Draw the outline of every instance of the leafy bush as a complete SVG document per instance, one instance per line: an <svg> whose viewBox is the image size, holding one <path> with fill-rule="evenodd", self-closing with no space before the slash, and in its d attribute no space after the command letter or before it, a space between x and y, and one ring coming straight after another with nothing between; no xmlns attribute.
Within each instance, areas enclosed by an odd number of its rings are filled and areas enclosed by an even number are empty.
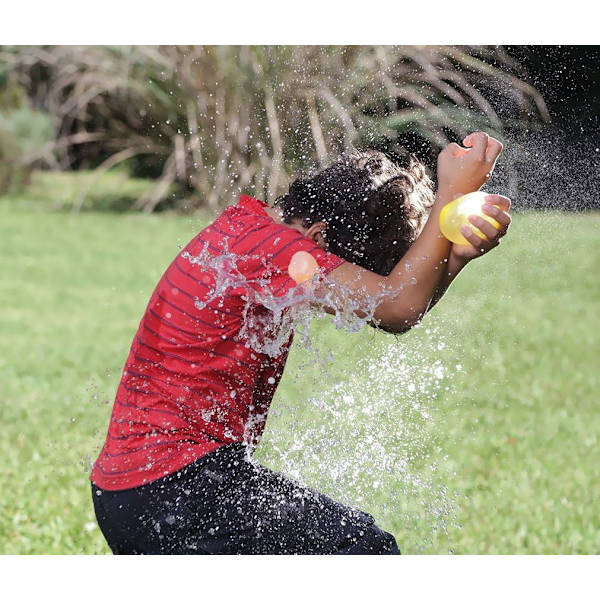
<svg viewBox="0 0 600 600"><path fill-rule="evenodd" d="M44 147L51 143L54 137L54 129L50 117L46 114L32 109L28 107L22 107L4 114L0 114L0 129L11 132L19 141L21 151L27 161L32 158L38 153L43 151Z"/></svg>
<svg viewBox="0 0 600 600"><path fill-rule="evenodd" d="M38 110L32 109L25 87L12 79L7 64L0 61L0 194L21 190L28 181L33 168L40 157L51 148L55 136L55 132L50 116Z"/></svg>
<svg viewBox="0 0 600 600"><path fill-rule="evenodd" d="M36 160L52 142L54 137L54 130L49 116L39 111L35 111L28 107L23 106L14 110L0 112L0 194L22 189L28 181Z"/></svg>
<svg viewBox="0 0 600 600"><path fill-rule="evenodd" d="M30 170L26 165L20 164L21 154L19 140L10 132L0 128L0 194L21 189L28 179L30 174Z"/></svg>

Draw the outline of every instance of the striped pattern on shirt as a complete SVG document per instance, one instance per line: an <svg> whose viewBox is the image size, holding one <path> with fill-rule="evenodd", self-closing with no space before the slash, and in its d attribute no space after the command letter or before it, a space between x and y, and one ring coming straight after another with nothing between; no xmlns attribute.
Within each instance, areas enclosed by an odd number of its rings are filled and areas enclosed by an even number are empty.
<svg viewBox="0 0 600 600"><path fill-rule="evenodd" d="M246 318L251 314L254 323L269 323L270 314L268 298L284 296L297 284L286 274L291 257L300 250L311 252L325 275L344 262L292 228L276 223L265 211L265 202L243 195L237 204L229 207L210 225L199 233L173 261L164 273L151 297L134 339L116 395L105 443L93 467L91 479L98 487L108 490L128 489L142 485L179 470L205 454L223 445L240 441L256 444L262 433L271 400L282 375L292 336L286 340L277 356L258 351L241 335ZM189 260L205 251L223 267L234 262L233 277L225 291L213 298L218 275L206 262Z"/></svg>

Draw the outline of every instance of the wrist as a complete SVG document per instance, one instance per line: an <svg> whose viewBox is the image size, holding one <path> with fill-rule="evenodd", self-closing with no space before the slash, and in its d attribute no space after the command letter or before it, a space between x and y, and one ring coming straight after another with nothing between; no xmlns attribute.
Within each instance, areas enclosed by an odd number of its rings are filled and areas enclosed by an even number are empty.
<svg viewBox="0 0 600 600"><path fill-rule="evenodd" d="M436 200L442 207L461 195L456 189L449 185L440 185L436 192Z"/></svg>
<svg viewBox="0 0 600 600"><path fill-rule="evenodd" d="M457 253L455 249L455 245L453 243L449 256L448 261L448 269L454 272L458 272L463 268L471 261L473 257L468 257Z"/></svg>

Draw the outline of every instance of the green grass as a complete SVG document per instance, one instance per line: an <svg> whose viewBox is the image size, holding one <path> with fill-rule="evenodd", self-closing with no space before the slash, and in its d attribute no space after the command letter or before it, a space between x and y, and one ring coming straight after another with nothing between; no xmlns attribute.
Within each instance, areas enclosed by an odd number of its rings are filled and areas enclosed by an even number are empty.
<svg viewBox="0 0 600 600"><path fill-rule="evenodd" d="M600 433L599 388L600 214L517 214L509 239L493 254L470 265L420 327L397 339L367 330L354 334L335 330L329 322L319 321L314 328L315 345L323 352L330 350L336 358L325 377L319 364L306 364L311 355L299 346L293 350L257 457L270 466L292 465L312 486L353 499L395 535L404 553L596 553L600 547ZM0 301L0 408L3 422L0 437L0 553L106 553L108 549L94 522L86 469L102 443L115 390L130 343L154 284L179 247L200 227L193 219L173 216L43 213L0 203ZM414 489L369 465L361 444L373 434L382 436L386 456L415 447L408 469L431 487ZM359 403L334 419L306 399L316 397L337 410L343 405L330 391L336 381L348 386ZM430 384L435 360L446 366L443 378L416 394L432 417L424 420L406 391L406 382ZM362 466L350 479L334 480L331 463L340 452ZM444 529L436 512L444 509L443 490L453 507ZM294 449L293 442L310 435L316 446ZM393 378L398 365L413 370ZM361 421L361 410L371 407L375 412ZM370 363L380 369L379 376L366 372ZM395 358L386 365L382 359L389 350ZM387 385L390 393L385 400L378 400ZM319 455L328 460L319 470Z"/></svg>
<svg viewBox="0 0 600 600"><path fill-rule="evenodd" d="M151 189L154 184L153 180L132 177L124 170L112 169L104 172L88 170L68 171L34 171L24 190L12 192L2 199L11 205L38 210L42 207L46 210L68 212L66 211L81 212L92 211L125 212L132 209L138 198Z"/></svg>

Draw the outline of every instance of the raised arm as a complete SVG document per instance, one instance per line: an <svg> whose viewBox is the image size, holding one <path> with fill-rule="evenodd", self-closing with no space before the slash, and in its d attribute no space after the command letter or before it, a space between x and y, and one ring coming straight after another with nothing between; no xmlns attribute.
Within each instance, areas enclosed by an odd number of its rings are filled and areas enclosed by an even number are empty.
<svg viewBox="0 0 600 600"><path fill-rule="evenodd" d="M316 287L315 294L321 304L330 313L351 309L362 318L371 316L375 323L388 331L403 332L418 323L434 301L448 285L448 263L452 245L441 233L439 226L439 217L442 207L459 195L478 190L489 177L502 148L501 143L484 133L473 133L463 141L464 147L452 143L442 151L438 158L438 192L428 220L420 235L389 275L382 276L350 263L345 263L333 271Z"/></svg>

